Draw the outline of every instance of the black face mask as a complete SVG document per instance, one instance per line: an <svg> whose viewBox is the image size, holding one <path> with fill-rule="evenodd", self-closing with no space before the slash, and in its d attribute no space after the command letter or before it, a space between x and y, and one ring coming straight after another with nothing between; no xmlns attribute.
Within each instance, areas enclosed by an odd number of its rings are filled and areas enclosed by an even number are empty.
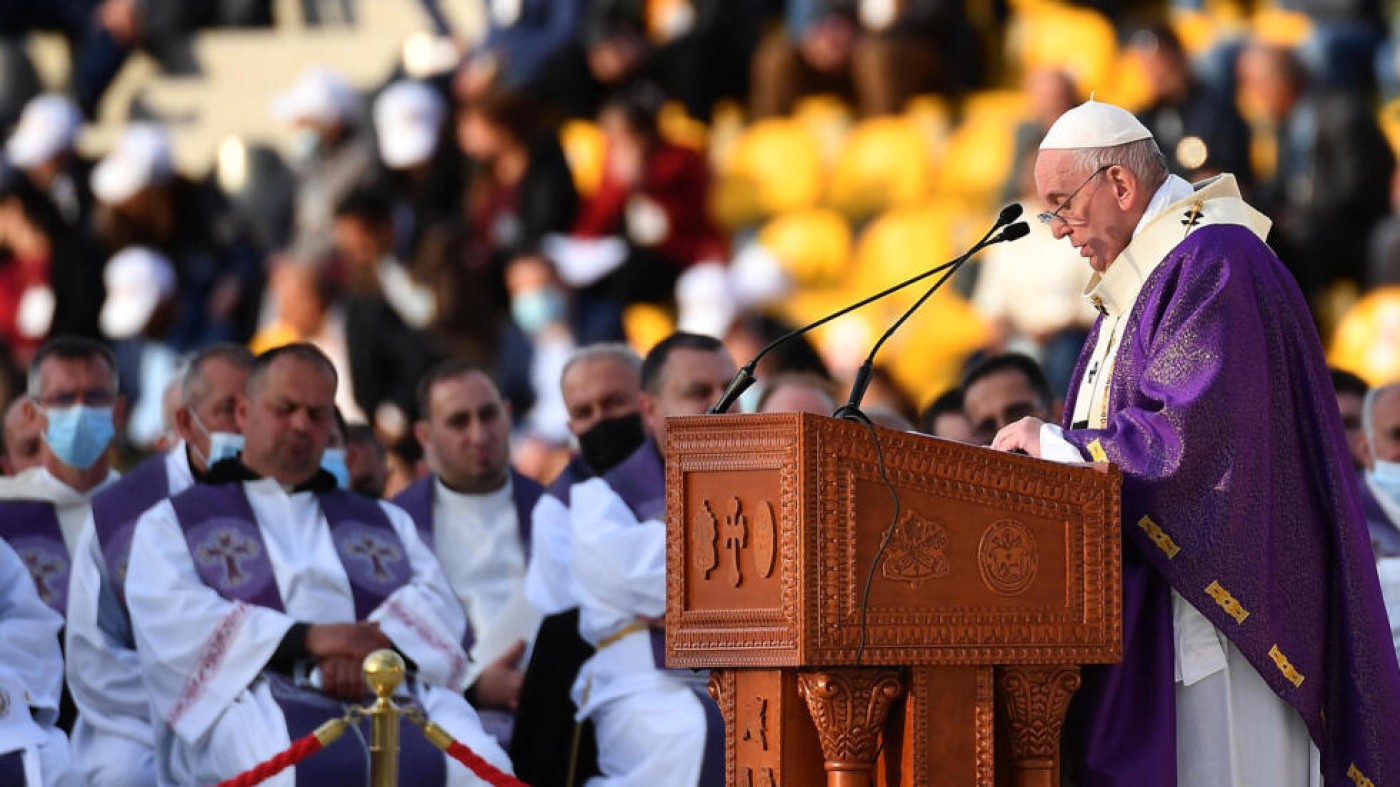
<svg viewBox="0 0 1400 787"><path fill-rule="evenodd" d="M639 412L601 421L577 438L583 458L596 473L601 474L613 468L633 453L645 440L642 420Z"/></svg>

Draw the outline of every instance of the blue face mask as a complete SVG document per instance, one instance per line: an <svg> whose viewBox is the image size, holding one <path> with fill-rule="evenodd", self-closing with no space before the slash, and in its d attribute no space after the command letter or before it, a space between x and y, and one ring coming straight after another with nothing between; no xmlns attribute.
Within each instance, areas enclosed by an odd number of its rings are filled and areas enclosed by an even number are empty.
<svg viewBox="0 0 1400 787"><path fill-rule="evenodd" d="M521 293L512 298L510 305L512 315L518 326L528 334L535 334L547 326L564 320L567 306L564 294L553 286Z"/></svg>
<svg viewBox="0 0 1400 787"><path fill-rule="evenodd" d="M200 456L206 470L224 459L237 456L242 452L244 440L242 434L219 431L209 431L192 408L190 414L192 423L209 438L210 449L208 457ZM191 443L190 448L197 455L201 454L198 448Z"/></svg>
<svg viewBox="0 0 1400 787"><path fill-rule="evenodd" d="M321 468L335 477L338 487L342 489L348 489L350 478L346 458L346 451L342 448L326 448L323 452L320 464Z"/></svg>
<svg viewBox="0 0 1400 787"><path fill-rule="evenodd" d="M112 407L91 407L84 405L77 405L65 408L51 408L46 411L48 423L45 439L54 455L66 465L82 470L90 468L103 455L115 434Z"/></svg>

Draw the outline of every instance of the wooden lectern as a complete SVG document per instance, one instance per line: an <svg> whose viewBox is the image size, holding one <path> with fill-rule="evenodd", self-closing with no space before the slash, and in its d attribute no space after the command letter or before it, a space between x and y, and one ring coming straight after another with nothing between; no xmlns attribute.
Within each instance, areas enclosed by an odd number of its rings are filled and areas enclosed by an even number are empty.
<svg viewBox="0 0 1400 787"><path fill-rule="evenodd" d="M666 432L667 566L666 656L668 667L711 669L710 689L725 717L727 785L743 787L875 784L926 787L1057 786L1059 732L1068 700L1079 684L1079 664L1121 660L1120 473L1110 465L1068 466L811 414L707 416L669 419Z"/></svg>

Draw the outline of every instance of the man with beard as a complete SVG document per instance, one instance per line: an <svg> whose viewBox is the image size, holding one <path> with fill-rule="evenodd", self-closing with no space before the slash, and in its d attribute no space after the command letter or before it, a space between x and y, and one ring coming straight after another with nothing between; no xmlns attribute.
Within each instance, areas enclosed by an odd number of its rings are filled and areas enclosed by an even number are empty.
<svg viewBox="0 0 1400 787"><path fill-rule="evenodd" d="M544 489L539 484L509 467L511 410L490 375L467 361L448 360L430 371L418 384L418 406L421 417L414 430L432 474L412 484L394 499L413 519L425 542L434 549L467 616L468 626L462 647L474 656L475 666L468 672L468 697L481 712L488 729L500 740L507 743L523 674L518 665L538 619L524 602L523 579L530 546L530 514Z"/></svg>

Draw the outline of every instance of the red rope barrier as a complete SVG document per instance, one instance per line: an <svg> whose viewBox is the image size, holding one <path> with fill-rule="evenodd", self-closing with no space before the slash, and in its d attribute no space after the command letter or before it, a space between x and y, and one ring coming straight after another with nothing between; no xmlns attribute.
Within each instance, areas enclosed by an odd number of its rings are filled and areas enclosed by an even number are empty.
<svg viewBox="0 0 1400 787"><path fill-rule="evenodd" d="M495 787L530 787L524 783L510 775L502 772L458 741L453 740L445 749L447 755L458 761L469 769L477 776Z"/></svg>
<svg viewBox="0 0 1400 787"><path fill-rule="evenodd" d="M257 784L290 766L295 765L321 749L323 744L313 732L305 736L292 744L289 748L270 759L231 779L221 782L217 787L250 787Z"/></svg>

